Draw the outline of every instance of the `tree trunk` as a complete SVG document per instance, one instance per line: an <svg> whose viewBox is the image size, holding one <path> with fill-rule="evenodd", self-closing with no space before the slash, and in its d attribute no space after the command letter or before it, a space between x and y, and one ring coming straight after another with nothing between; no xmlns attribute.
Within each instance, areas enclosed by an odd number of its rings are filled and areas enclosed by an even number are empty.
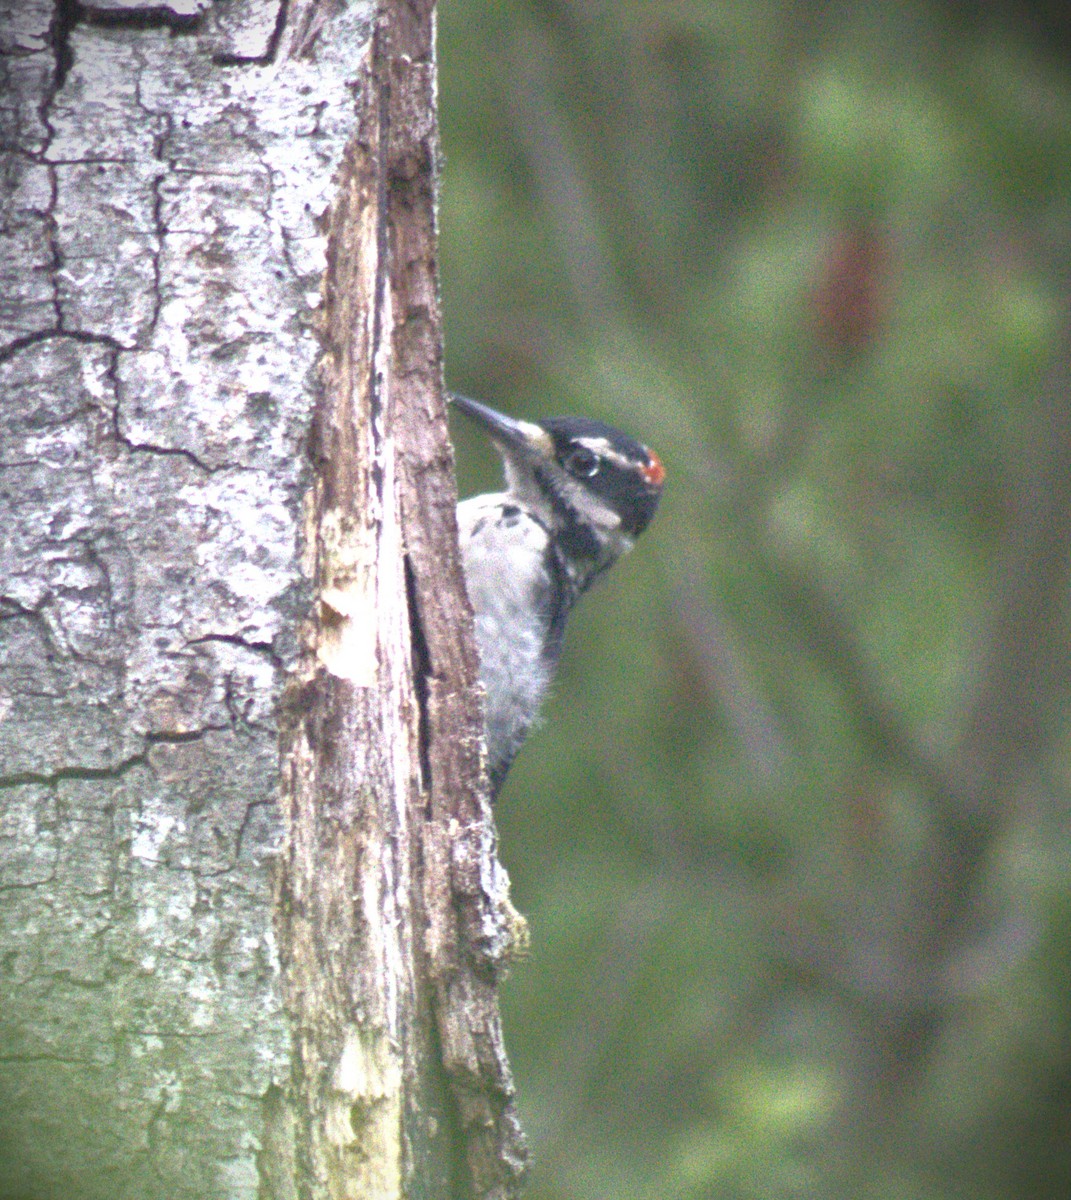
<svg viewBox="0 0 1071 1200"><path fill-rule="evenodd" d="M525 1166L497 1009L495 974L509 950L508 904L480 772L476 658L457 554L452 463L442 406L434 235L435 89L431 1L185 0L138 6L122 0L0 0L0 83L4 200L0 278L0 1196L44 1198L514 1196Z"/></svg>

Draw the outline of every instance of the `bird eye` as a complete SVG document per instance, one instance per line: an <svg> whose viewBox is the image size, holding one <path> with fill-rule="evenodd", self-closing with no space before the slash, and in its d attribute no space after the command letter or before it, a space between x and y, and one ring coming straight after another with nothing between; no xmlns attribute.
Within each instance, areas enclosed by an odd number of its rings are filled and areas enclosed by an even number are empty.
<svg viewBox="0 0 1071 1200"><path fill-rule="evenodd" d="M600 464L597 455L587 447L579 446L571 450L564 463L565 469L571 474L577 477L584 478L592 477L598 472Z"/></svg>

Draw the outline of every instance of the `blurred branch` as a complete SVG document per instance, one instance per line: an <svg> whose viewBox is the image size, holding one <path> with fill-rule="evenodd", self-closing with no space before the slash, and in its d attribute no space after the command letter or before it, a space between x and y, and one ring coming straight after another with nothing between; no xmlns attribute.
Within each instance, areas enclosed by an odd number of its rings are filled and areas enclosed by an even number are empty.
<svg viewBox="0 0 1071 1200"><path fill-rule="evenodd" d="M1067 695L1068 650L1064 626L1071 561L1071 337L1069 333L1038 405L1038 462L1022 479L1017 492L1014 515L993 588L997 603L990 637L980 656L984 664L959 753L963 789L982 813L999 811L1001 790L1027 766L1045 754L1052 737L1050 717L1056 702Z"/></svg>
<svg viewBox="0 0 1071 1200"><path fill-rule="evenodd" d="M694 580L678 582L675 592L675 608L707 687L718 700L756 773L767 778L775 775L784 763L787 753L785 741L772 711L766 703L754 674L750 669L730 628L713 603L703 595Z"/></svg>
<svg viewBox="0 0 1071 1200"><path fill-rule="evenodd" d="M654 935L672 910L671 890L664 881L655 879L636 890L619 910L605 940L605 948L586 975L588 986L574 1021L564 1029L548 1064L553 1082L550 1107L555 1114L555 1128L543 1153L566 1162L576 1158L578 1139L584 1138L582 1119L590 1099L592 1084L598 1066L632 1001Z"/></svg>
<svg viewBox="0 0 1071 1200"><path fill-rule="evenodd" d="M511 53L513 88L509 91L510 109L518 139L523 146L562 245L562 259L571 279L576 307L592 325L602 324L615 306L614 270L609 258L597 213L598 208L567 126L553 99L556 93L551 46L543 32L528 21L517 25Z"/></svg>
<svg viewBox="0 0 1071 1200"><path fill-rule="evenodd" d="M809 649L839 686L858 734L879 771L908 779L928 801L936 822L925 861L900 883L897 895L873 893L882 908L868 917L857 898L845 905L845 922L834 944L801 938L812 967L823 957L827 977L849 986L858 998L860 1050L852 1092L845 1104L858 1138L872 1149L890 1145L904 1113L903 1094L918 1083L947 1017L950 992L963 984L972 939L977 938L981 877L994 841L1015 811L1014 790L1037 765L1060 732L1048 718L1067 694L1065 637L1061 629L1071 568L1071 345L1066 340L1037 406L1041 436L1035 461L1024 466L1017 486L1012 520L990 592L996 599L992 622L980 635L978 688L965 716L963 737L948 761L937 761L886 697L844 614L820 586L785 567L771 567L771 584ZM1008 927L1008 948L1030 942L1020 918ZM847 1162L871 1162L854 1143L845 1150Z"/></svg>

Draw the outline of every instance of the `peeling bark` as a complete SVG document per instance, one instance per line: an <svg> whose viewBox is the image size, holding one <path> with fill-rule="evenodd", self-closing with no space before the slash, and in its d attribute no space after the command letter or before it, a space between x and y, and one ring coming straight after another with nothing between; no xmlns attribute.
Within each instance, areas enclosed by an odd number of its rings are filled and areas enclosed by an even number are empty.
<svg viewBox="0 0 1071 1200"><path fill-rule="evenodd" d="M457 556L452 463L442 408L434 247L435 89L431 6L284 0L0 1L0 148L5 209L0 239L0 1120L0 1195L145 1197L514 1196L525 1164L497 1011L495 976L509 949L508 901L481 782L476 660Z"/></svg>

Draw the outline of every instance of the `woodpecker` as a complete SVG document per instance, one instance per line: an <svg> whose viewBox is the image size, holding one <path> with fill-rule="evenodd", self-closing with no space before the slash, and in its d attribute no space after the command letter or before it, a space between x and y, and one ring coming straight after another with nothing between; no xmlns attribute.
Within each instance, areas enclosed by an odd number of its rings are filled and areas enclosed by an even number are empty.
<svg viewBox="0 0 1071 1200"><path fill-rule="evenodd" d="M477 401L454 394L451 402L486 431L504 461L506 490L465 499L457 507L464 574L473 609L485 697L485 731L492 799L496 796L549 688L561 651L566 619L579 596L631 546L653 518L663 488L664 468L656 453L618 430L595 420L579 417L553 418L535 423L513 419Z"/></svg>

